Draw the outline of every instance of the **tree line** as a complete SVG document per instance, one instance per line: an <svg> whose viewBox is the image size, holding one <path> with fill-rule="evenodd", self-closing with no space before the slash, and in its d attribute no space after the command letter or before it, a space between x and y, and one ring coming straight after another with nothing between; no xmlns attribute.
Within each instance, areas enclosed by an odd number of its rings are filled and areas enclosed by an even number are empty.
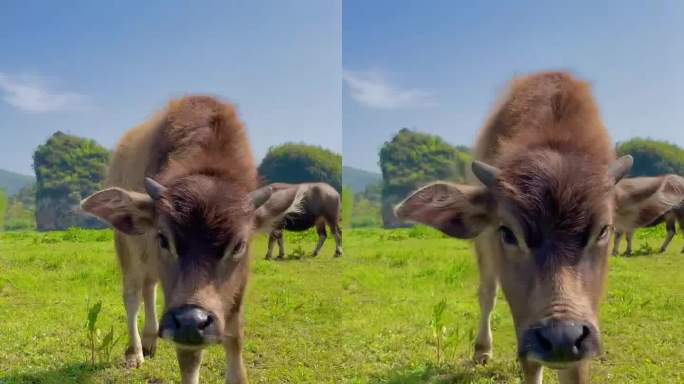
<svg viewBox="0 0 684 384"><path fill-rule="evenodd" d="M80 212L79 205L82 199L104 187L107 167L111 154L109 150L98 144L93 140L63 133L56 132L34 151L33 158L33 166L37 182L20 190L16 195L9 197L0 188L0 229L15 230L37 229L42 231L49 230L60 230L73 227L100 228L104 225L97 220ZM293 183L323 181L335 187L338 191L342 191L342 166L341 155L320 147L298 143L287 143L271 147L259 167L262 183L282 182Z"/></svg>
<svg viewBox="0 0 684 384"><path fill-rule="evenodd" d="M387 228L406 225L394 218L393 207L410 192L432 181L441 180L464 182L472 161L471 152L468 147L450 145L440 137L403 128L398 131L392 139L384 143L379 152L379 163L382 174L382 182L368 185L365 191L356 194L354 198L354 207L353 222L355 226L377 226L382 225ZM668 142L641 138L635 138L628 141L616 144L616 151L619 155L630 154L634 156L635 164L631 172L630 177L653 176L671 173L684 175L684 150L676 145Z"/></svg>
<svg viewBox="0 0 684 384"><path fill-rule="evenodd" d="M368 184L362 192L353 193L342 185L342 155L320 147L299 143L287 143L270 148L259 166L259 172L263 183L281 182L292 183L323 181L342 192L345 205L343 217L347 225L393 227L403 225L394 218L392 207L414 189L434 180L447 180L464 183L472 159L469 147L451 145L440 137L403 128L380 148L379 163L382 174L381 182ZM90 227L102 227L101 223L91 217L80 214L78 208L81 199L103 187L110 152L93 140L56 132L33 153L33 166L36 176L36 184L25 187L13 196L8 196L0 189L0 227L9 230L33 229L44 230L64 229L71 226ZM673 173L684 175L684 150L676 145L664 141L636 138L616 145L616 152L621 155L630 153L636 160L630 176L647 176Z"/></svg>

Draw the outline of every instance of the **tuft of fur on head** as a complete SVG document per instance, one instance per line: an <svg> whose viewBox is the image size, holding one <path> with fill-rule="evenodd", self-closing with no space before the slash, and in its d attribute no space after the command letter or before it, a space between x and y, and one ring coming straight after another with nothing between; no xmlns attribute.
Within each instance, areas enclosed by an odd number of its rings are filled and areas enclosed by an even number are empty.
<svg viewBox="0 0 684 384"><path fill-rule="evenodd" d="M245 130L233 106L207 96L188 96L170 103L165 116L162 120L158 141L162 152L168 153L167 163L158 178L163 184L171 180L193 174L199 174L231 180L250 190L256 189L258 179L255 165Z"/></svg>
<svg viewBox="0 0 684 384"><path fill-rule="evenodd" d="M475 158L499 167L504 163L498 156L528 151L537 148L550 148L562 152L571 152L580 151L602 164L608 164L615 158L612 142L600 118L598 108L592 96L589 84L576 78L566 72L544 72L516 78L512 81L509 88L497 105L480 134L474 152Z"/></svg>

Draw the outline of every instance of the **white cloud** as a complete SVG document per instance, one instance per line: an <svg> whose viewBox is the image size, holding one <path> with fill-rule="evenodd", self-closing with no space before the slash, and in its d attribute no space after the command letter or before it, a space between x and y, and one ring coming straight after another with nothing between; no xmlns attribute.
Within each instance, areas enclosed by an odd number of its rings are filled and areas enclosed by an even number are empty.
<svg viewBox="0 0 684 384"><path fill-rule="evenodd" d="M417 89L403 89L388 83L382 75L382 74L376 71L365 71L361 72L345 70L343 72L343 78L349 88L351 97L361 104L371 108L384 109L395 109L409 107L423 106L432 104L431 96L428 92Z"/></svg>
<svg viewBox="0 0 684 384"><path fill-rule="evenodd" d="M49 90L40 78L32 76L11 76L4 73L0 72L0 91L5 102L23 111L34 113L58 112L62 111L83 109L87 104L87 97L78 93Z"/></svg>

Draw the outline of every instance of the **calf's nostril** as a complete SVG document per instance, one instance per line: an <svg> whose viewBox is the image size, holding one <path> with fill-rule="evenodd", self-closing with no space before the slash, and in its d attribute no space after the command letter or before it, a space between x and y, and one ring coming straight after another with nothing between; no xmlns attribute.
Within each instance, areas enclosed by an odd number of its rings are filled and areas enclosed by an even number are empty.
<svg viewBox="0 0 684 384"><path fill-rule="evenodd" d="M198 328L199 330L203 330L207 328L208 326L212 324L213 320L214 319L210 316L207 316L207 317L204 321L200 321L198 324Z"/></svg>
<svg viewBox="0 0 684 384"><path fill-rule="evenodd" d="M586 325L582 327L582 333L579 337L575 342L574 344L577 349L580 350L583 342L585 340L590 336L591 332L590 328Z"/></svg>
<svg viewBox="0 0 684 384"><path fill-rule="evenodd" d="M181 325L176 313L173 313L171 316L173 323L175 329L179 329L181 326Z"/></svg>
<svg viewBox="0 0 684 384"><path fill-rule="evenodd" d="M549 352L553 350L553 345L542 333L542 329L536 329L535 332L535 336L540 346L545 352Z"/></svg>

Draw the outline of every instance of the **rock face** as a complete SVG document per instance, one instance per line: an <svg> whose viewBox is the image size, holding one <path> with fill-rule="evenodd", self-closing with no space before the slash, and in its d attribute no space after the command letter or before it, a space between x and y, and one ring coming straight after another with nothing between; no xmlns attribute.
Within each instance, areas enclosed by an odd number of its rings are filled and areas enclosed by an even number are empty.
<svg viewBox="0 0 684 384"><path fill-rule="evenodd" d="M43 197L37 200L35 215L37 231L65 230L71 227L96 228L105 228L106 226L95 218L85 214L81 211L79 205L80 199L71 198L68 196L50 196Z"/></svg>

